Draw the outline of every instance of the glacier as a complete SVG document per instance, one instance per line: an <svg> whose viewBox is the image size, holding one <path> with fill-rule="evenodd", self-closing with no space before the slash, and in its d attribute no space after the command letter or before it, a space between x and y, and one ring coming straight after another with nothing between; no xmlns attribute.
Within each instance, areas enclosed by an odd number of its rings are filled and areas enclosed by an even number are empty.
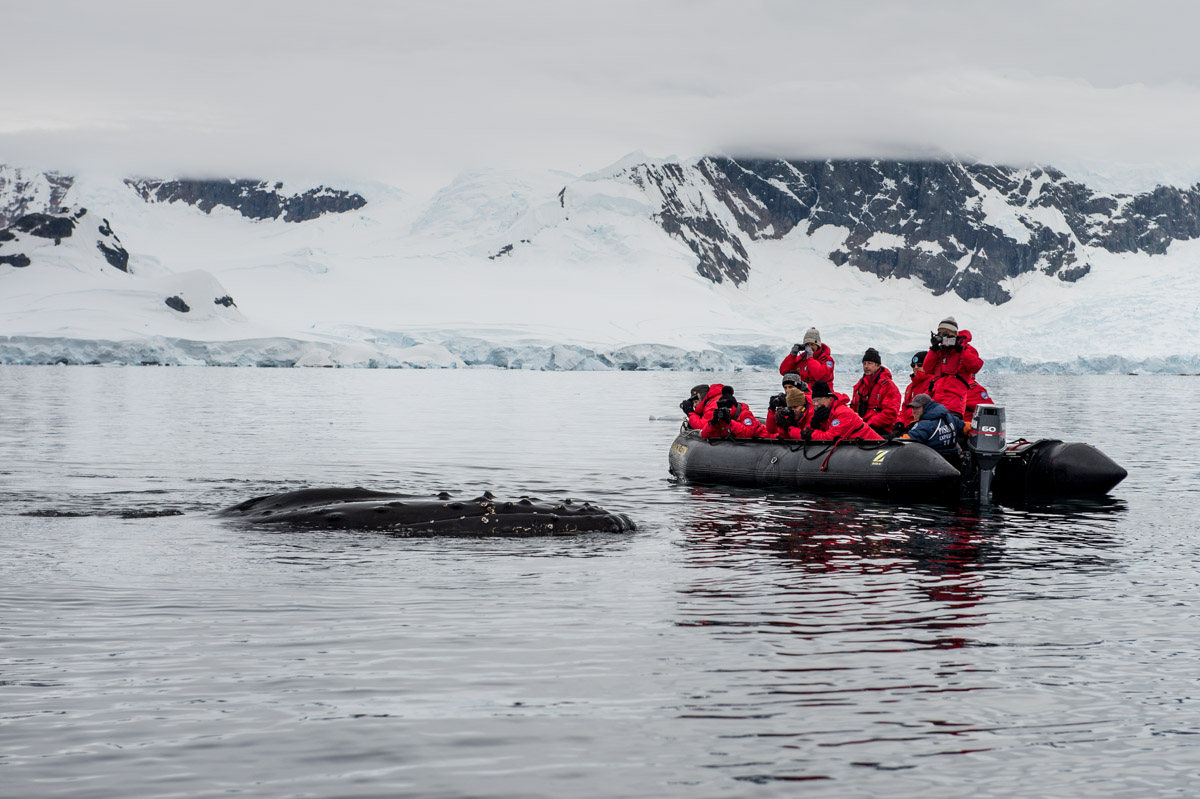
<svg viewBox="0 0 1200 799"><path fill-rule="evenodd" d="M20 237L0 243L0 257L18 250L32 261L27 267L0 264L0 363L392 368L492 368L553 370L772 370L803 330L816 325L842 365L855 364L869 345L883 353L886 364L900 374L941 317L953 314L975 337L989 373L1200 373L1200 285L1194 276L1200 240L1170 240L1162 253L1113 252L1076 238L1069 243L1091 268L1073 282L1036 270L1004 279L1004 304L932 291L913 277L879 276L829 259L848 240L876 249L899 247L900 234L883 229L867 235L838 224L744 235L738 217L751 209L721 201L690 163L635 154L589 175L481 170L465 174L427 200L383 184L347 182L336 189L366 204L296 222L251 218L234 207L148 200L120 175L40 176L0 168L1 199L11 214L64 211L80 219L74 235L60 240ZM1017 235L1041 218L1061 236L1072 235L1049 208L1015 212L990 192L975 204L987 223ZM750 264L738 280L717 281L700 272L697 249ZM128 253L128 270L115 268L98 247L107 226ZM328 193L318 182L288 181L289 197ZM651 174L678 176L673 184L647 178ZM721 232L699 241L696 230ZM672 235L668 211L681 223Z"/></svg>

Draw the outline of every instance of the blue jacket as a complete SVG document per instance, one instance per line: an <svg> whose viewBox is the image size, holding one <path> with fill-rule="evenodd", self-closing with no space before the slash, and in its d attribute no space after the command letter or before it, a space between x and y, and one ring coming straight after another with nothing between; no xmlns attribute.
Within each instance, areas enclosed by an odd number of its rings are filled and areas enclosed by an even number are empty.
<svg viewBox="0 0 1200 799"><path fill-rule="evenodd" d="M920 418L906 433L909 438L924 444L940 452L955 452L958 447L957 440L964 427L963 421L951 413L940 403L932 402L926 405Z"/></svg>

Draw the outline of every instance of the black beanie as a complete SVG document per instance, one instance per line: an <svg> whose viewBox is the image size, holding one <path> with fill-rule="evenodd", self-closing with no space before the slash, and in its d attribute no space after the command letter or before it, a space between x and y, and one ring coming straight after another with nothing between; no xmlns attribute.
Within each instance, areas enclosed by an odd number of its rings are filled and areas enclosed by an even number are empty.
<svg viewBox="0 0 1200 799"><path fill-rule="evenodd" d="M827 381L816 381L812 387L811 395L813 399L833 396Z"/></svg>
<svg viewBox="0 0 1200 799"><path fill-rule="evenodd" d="M710 387L706 384L700 384L691 388L691 396L702 399L707 395Z"/></svg>
<svg viewBox="0 0 1200 799"><path fill-rule="evenodd" d="M881 359L878 351L874 348L868 348L862 358L862 362L873 362L881 365Z"/></svg>

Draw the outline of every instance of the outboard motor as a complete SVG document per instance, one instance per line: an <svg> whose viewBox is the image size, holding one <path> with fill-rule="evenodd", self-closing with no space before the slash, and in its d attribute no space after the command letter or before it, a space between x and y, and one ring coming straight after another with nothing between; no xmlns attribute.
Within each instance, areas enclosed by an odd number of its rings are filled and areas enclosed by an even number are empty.
<svg viewBox="0 0 1200 799"><path fill-rule="evenodd" d="M978 484L979 498L982 503L989 503L991 496L991 485L994 469L1003 456L1006 444L1005 419L1005 410L1003 405L978 405L975 409L967 444L978 468Z"/></svg>

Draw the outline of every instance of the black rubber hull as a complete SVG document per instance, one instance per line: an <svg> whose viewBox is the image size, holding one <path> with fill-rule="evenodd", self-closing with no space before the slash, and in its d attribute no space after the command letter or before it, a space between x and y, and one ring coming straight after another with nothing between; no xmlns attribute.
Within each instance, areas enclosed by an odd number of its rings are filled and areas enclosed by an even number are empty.
<svg viewBox="0 0 1200 799"><path fill-rule="evenodd" d="M1024 444L1005 454L996 468L993 490L997 496L1019 498L1069 498L1102 496L1109 492L1127 476L1128 472L1102 452L1089 444L1045 439Z"/></svg>
<svg viewBox="0 0 1200 799"><path fill-rule="evenodd" d="M829 442L703 439L694 431L679 434L670 449L670 470L673 475L689 483L758 487L784 487L819 493L845 493L908 500L938 500L955 498L959 495L961 479L958 470L930 448L910 442L868 442L846 441L834 446Z"/></svg>
<svg viewBox="0 0 1200 799"><path fill-rule="evenodd" d="M814 493L842 493L912 501L951 501L975 495L975 484L965 485L959 471L929 447L912 442L843 442L832 448L829 442L704 439L695 431L681 432L671 446L669 458L671 474L688 483L716 485L791 488ZM1041 439L1005 452L996 468L992 488L994 497L1017 500L1097 497L1105 495L1126 477L1128 472L1090 444Z"/></svg>
<svg viewBox="0 0 1200 799"><path fill-rule="evenodd" d="M552 504L526 497L514 502L498 501L488 493L471 500L453 501L443 494L437 500L415 499L401 495L358 488L329 488L325 489L306 489L255 498L217 512L220 516L255 524L342 529L379 530L402 536L501 536L516 537L569 535L592 532L623 532L635 529L633 522L624 515L610 512L586 502L576 503L570 500Z"/></svg>

